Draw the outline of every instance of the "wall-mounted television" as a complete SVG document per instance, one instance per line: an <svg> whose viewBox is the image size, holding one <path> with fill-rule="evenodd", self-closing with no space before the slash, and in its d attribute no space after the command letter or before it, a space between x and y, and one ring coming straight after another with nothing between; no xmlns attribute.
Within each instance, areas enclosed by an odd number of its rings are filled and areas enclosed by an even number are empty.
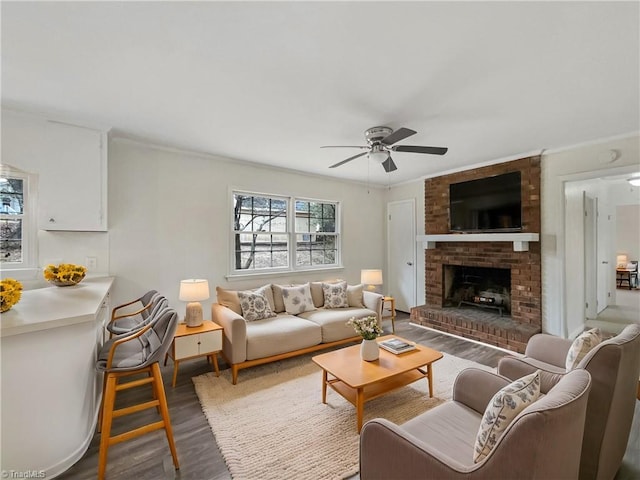
<svg viewBox="0 0 640 480"><path fill-rule="evenodd" d="M449 217L450 231L455 232L477 233L482 232L509 232L522 231L521 172L517 171L474 180L450 184L450 202Z"/></svg>

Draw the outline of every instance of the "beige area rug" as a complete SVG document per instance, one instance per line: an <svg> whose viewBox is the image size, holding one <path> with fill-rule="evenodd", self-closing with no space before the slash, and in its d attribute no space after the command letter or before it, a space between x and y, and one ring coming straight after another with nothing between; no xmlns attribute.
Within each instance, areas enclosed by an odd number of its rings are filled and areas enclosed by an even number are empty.
<svg viewBox="0 0 640 480"><path fill-rule="evenodd" d="M237 480L309 480L346 478L357 473L359 457L359 435L356 431L356 408L331 389L327 393L327 405L321 402L321 369L311 361L311 354L239 371L238 385L232 385L230 370L223 370L219 378L210 373L193 378L197 395L231 474ZM429 398L427 380L422 380L366 403L364 409L364 422L379 416L400 424L451 398L452 384L458 372L469 367L494 370L476 363L445 354L444 358L434 363L434 398Z"/></svg>

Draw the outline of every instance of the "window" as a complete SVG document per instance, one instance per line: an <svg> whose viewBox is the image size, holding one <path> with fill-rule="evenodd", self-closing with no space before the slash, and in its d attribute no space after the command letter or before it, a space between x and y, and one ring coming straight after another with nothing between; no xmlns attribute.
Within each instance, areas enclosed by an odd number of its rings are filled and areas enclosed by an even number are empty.
<svg viewBox="0 0 640 480"><path fill-rule="evenodd" d="M28 176L23 173L9 167L3 166L0 170L0 263L5 268L25 268L30 266L30 243L35 231L29 214L30 210L28 203Z"/></svg>
<svg viewBox="0 0 640 480"><path fill-rule="evenodd" d="M310 201L296 200L295 205L296 258L296 266L337 265L337 259L336 204Z"/></svg>
<svg viewBox="0 0 640 480"><path fill-rule="evenodd" d="M261 273L324 268L339 265L338 203L241 192L233 192L233 250L232 273Z"/></svg>

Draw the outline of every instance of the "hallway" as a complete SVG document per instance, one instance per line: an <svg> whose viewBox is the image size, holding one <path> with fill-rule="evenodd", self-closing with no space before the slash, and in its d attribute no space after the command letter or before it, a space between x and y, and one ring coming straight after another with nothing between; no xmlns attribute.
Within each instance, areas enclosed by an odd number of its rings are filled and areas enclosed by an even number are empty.
<svg viewBox="0 0 640 480"><path fill-rule="evenodd" d="M586 326L590 328L597 327L604 331L616 334L620 333L625 326L631 323L636 323L640 324L640 289L629 290L625 288L618 288L616 291L616 304L608 306L598 315L596 320L586 320Z"/></svg>

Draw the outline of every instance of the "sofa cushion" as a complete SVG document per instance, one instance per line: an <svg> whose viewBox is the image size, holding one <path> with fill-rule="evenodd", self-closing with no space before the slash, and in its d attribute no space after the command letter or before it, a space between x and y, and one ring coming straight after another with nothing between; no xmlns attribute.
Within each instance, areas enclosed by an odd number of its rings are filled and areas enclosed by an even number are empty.
<svg viewBox="0 0 640 480"><path fill-rule="evenodd" d="M488 403L481 422L476 439L474 450L473 461L476 463L481 461L489 454L511 422L529 405L536 401L540 395L540 370L513 382L499 390Z"/></svg>
<svg viewBox="0 0 640 480"><path fill-rule="evenodd" d="M438 451L462 465L470 468L474 465L473 461L474 443L482 417L478 412L458 402L445 402L409 420L402 425L402 430L425 442L431 442L434 438L438 439Z"/></svg>
<svg viewBox="0 0 640 480"><path fill-rule="evenodd" d="M324 296L322 288L323 282L310 282L310 290L313 303L316 308L321 308L324 304Z"/></svg>
<svg viewBox="0 0 640 480"><path fill-rule="evenodd" d="M363 287L362 283L357 285L347 285L347 295L348 303L349 307L365 308L363 297Z"/></svg>
<svg viewBox="0 0 640 480"><path fill-rule="evenodd" d="M272 309L266 295L266 292L271 292L271 287L268 285L256 291L239 291L238 296L242 310L242 315L246 321L253 321L273 317L275 314Z"/></svg>
<svg viewBox="0 0 640 480"><path fill-rule="evenodd" d="M319 325L322 330L322 342L326 343L356 336L357 335L353 328L347 324L348 320L353 317L360 318L376 314L372 310L353 308L352 307L339 309L329 309L323 308L312 311L299 314L299 317L309 320Z"/></svg>
<svg viewBox="0 0 640 480"><path fill-rule="evenodd" d="M218 286L216 287L217 301L218 303L230 309L236 313L242 316L242 310L240 305L240 301L238 297L237 291L227 290Z"/></svg>
<svg viewBox="0 0 640 480"><path fill-rule="evenodd" d="M224 289L218 286L217 285L216 290L218 303L230 309L239 315L243 315L239 297L238 296L238 291ZM258 288L246 290L250 292L258 292L265 296L268 301L271 310L275 312L275 305L273 292L270 284Z"/></svg>
<svg viewBox="0 0 640 480"><path fill-rule="evenodd" d="M285 312L285 307L283 297L283 288L289 287L291 285L283 285L271 284L274 302L274 307L273 309L275 313L280 313Z"/></svg>
<svg viewBox="0 0 640 480"><path fill-rule="evenodd" d="M308 282L307 284L288 287L282 287L282 294L286 312L291 315L296 315L307 311L311 311L316 309L313 303L310 290L310 285Z"/></svg>
<svg viewBox="0 0 640 480"><path fill-rule="evenodd" d="M582 333L574 340L567 354L565 365L566 371L569 371L575 368L586 355L591 350L602 341L601 333L598 328L594 328Z"/></svg>
<svg viewBox="0 0 640 480"><path fill-rule="evenodd" d="M324 308L330 309L341 308L345 308L349 307L347 295L347 282L345 281L331 284L329 283L322 283L322 289L324 297Z"/></svg>
<svg viewBox="0 0 640 480"><path fill-rule="evenodd" d="M275 317L246 323L247 337L247 343L246 360L253 360L313 346L322 343L321 327L313 322L297 317L284 314L280 314Z"/></svg>

